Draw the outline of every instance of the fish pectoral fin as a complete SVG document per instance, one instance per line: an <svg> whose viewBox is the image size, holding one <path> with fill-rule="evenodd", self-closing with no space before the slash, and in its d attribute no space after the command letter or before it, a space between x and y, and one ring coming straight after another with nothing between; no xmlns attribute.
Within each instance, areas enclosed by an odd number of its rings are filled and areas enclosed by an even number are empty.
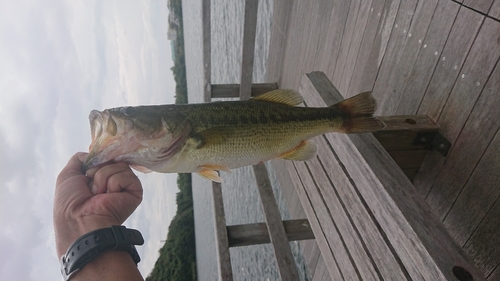
<svg viewBox="0 0 500 281"><path fill-rule="evenodd" d="M197 173L204 178L205 178L212 181L220 183L224 181L220 178L218 172L216 171L223 171L231 173L231 171L228 167L219 165L214 165L209 164L205 165L199 166L199 170Z"/></svg>
<svg viewBox="0 0 500 281"><path fill-rule="evenodd" d="M317 155L317 146L314 144L308 141L302 141L297 147L291 150L280 155L278 158L289 160L304 161L309 160Z"/></svg>
<svg viewBox="0 0 500 281"><path fill-rule="evenodd" d="M251 100L261 101L265 101L279 103L293 106L297 106L303 102L303 98L300 93L290 89L278 89L263 94L253 98Z"/></svg>
<svg viewBox="0 0 500 281"><path fill-rule="evenodd" d="M145 173L149 173L153 172L153 171L143 166L137 165L130 165L132 168L140 172Z"/></svg>

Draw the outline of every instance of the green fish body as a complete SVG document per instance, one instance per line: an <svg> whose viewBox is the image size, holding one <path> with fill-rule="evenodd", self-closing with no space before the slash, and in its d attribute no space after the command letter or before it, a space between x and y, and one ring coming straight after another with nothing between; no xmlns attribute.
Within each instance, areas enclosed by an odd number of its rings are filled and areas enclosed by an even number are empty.
<svg viewBox="0 0 500 281"><path fill-rule="evenodd" d="M90 115L93 140L90 149L89 157L85 164L87 169L109 161L124 161L141 171L153 171L167 173L179 173L196 172L204 177L217 182L221 181L217 171L228 171L235 168L260 163L277 158L302 161L310 159L317 154L317 146L307 141L311 138L329 132L354 133L368 132L382 129L386 125L374 116L375 102L370 93L363 93L330 107L321 108L299 107L303 100L299 94L291 90L276 90L246 101L217 102L200 104L125 107L106 110L102 112L94 111Z"/></svg>

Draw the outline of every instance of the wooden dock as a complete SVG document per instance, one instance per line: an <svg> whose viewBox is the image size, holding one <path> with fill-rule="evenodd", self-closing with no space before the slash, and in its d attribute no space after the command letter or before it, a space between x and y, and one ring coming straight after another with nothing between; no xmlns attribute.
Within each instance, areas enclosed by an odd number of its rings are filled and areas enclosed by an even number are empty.
<svg viewBox="0 0 500 281"><path fill-rule="evenodd" d="M500 0L454 1L450 0L406 1L391 0L343 1L309 1L275 0L274 16L267 78L269 82L277 82L279 87L299 90L304 74L319 70L324 72L345 98L366 91L372 91L379 104L377 114L382 115L427 115L437 124L442 135L452 144L446 157L435 151L428 153L413 181L417 194L425 200L438 220L442 222L453 239L474 263L484 277L491 281L500 280L500 66ZM307 242L305 251L309 254L310 269L316 280L324 280L325 267L331 266L332 260L325 260L324 255L318 255L314 243ZM362 269L357 262L352 262L355 255L347 246L349 266L361 276ZM299 173L313 175L309 166L299 163L292 167ZM404 271L402 280L421 280ZM337 229L341 242L348 235ZM378 280L383 269L378 267ZM371 242L362 239L368 248ZM349 202L339 201L347 206ZM371 252L364 248L361 252Z"/></svg>
<svg viewBox="0 0 500 281"><path fill-rule="evenodd" d="M281 221L264 165L254 166L266 222L252 225L226 226L220 184L212 184L220 280L233 280L228 247L270 242L273 246L281 278L285 280L297 280L298 276L288 242L296 239L315 239L301 242L313 280L500 280L500 93L500 0L366 0L305 1L289 0L274 0L274 11L267 77L269 84L251 85L257 0L246 0L242 79L240 85L211 85L210 54L210 0L203 0L204 41L205 102L217 97L239 96L242 100L277 87L294 89L304 94L306 106L326 106L361 92L372 91L378 102L377 115L385 115L390 134L379 133L358 135L329 134L312 140L319 146L320 155L309 162L273 161L275 168L282 171L279 178L293 215L307 215L307 220ZM392 138L392 143L405 143L394 150L385 145L386 138ZM440 133L441 141L428 143L428 132L436 139L436 130ZM419 158L418 165L405 166L408 158ZM416 130L427 135L415 135Z"/></svg>

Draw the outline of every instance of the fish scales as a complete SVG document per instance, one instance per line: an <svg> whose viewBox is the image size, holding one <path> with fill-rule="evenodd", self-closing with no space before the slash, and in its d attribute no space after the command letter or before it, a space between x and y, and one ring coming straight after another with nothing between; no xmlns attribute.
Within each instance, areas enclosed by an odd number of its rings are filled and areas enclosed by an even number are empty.
<svg viewBox="0 0 500 281"><path fill-rule="evenodd" d="M383 122L373 116L375 102L370 93L361 94L330 107L319 108L297 107L302 101L300 94L290 90L276 90L247 101L219 102L200 104L125 107L106 110L102 112L94 111L90 115L93 140L89 157L84 165L86 169L110 161L120 161L127 162L140 171L175 172L179 173L196 172L210 180L221 181L217 171L224 171L277 158L296 160L307 160L315 156L317 148L307 140L313 137L330 132L356 133L377 130L384 127ZM106 132L105 128L115 128Z"/></svg>

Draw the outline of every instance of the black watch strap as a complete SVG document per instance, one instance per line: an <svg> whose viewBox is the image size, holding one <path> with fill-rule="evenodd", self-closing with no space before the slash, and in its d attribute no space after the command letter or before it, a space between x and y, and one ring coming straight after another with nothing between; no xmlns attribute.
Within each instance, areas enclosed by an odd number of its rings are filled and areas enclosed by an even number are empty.
<svg viewBox="0 0 500 281"><path fill-rule="evenodd" d="M79 238L70 246L65 255L61 256L61 272L65 280L69 280L70 277L81 269L86 264L102 253L111 250L121 250L129 252L136 264L140 262L140 258L134 246L135 245L144 245L144 240L140 232L134 229L128 229L123 226L112 226L108 228L98 229L84 235Z"/></svg>

